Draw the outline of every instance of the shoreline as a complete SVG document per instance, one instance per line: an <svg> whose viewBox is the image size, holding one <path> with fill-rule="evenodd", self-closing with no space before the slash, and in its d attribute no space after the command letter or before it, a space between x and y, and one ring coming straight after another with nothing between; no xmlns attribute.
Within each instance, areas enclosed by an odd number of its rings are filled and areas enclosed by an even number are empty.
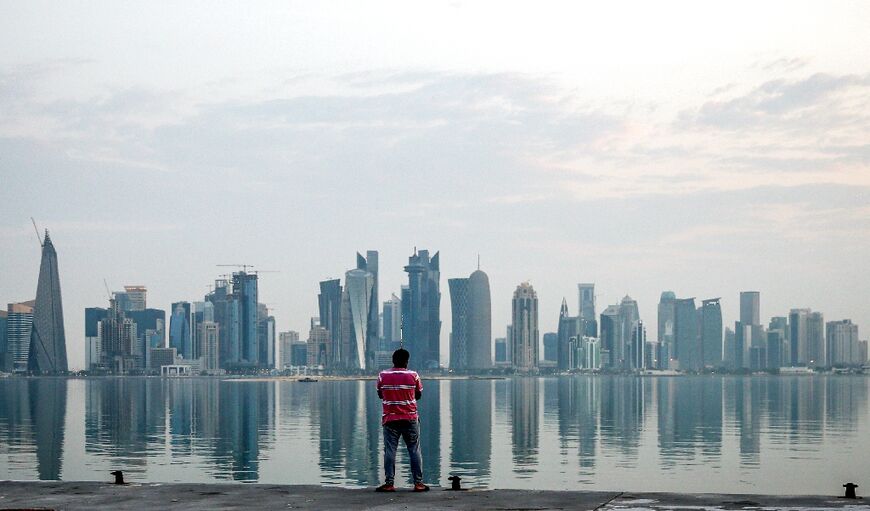
<svg viewBox="0 0 870 511"><path fill-rule="evenodd" d="M422 511L442 509L463 510L537 510L574 509L592 511L669 511L677 508L703 510L795 510L870 510L870 501L846 499L835 496L791 496L736 494L713 494L489 489L474 489L466 491L449 491L441 487L434 487L427 493L415 493L403 488L391 494L376 493L369 489L351 489L336 487L292 485L206 483L136 483L116 485L105 482L45 481L1 481L0 486L0 508L28 508L78 510L101 508L123 510L152 508L175 510L208 509L255 509L360 510L395 507Z"/></svg>

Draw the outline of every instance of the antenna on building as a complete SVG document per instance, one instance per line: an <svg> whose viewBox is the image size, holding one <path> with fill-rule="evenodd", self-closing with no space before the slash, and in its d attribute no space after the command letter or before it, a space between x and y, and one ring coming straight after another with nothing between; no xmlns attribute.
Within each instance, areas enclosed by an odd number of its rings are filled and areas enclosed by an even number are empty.
<svg viewBox="0 0 870 511"><path fill-rule="evenodd" d="M31 220L36 233L37 238L41 247L44 245L43 239L40 237L39 230L33 217L31 217Z"/></svg>
<svg viewBox="0 0 870 511"><path fill-rule="evenodd" d="M477 269L479 272L480 268L480 255L478 252L477 257Z"/></svg>

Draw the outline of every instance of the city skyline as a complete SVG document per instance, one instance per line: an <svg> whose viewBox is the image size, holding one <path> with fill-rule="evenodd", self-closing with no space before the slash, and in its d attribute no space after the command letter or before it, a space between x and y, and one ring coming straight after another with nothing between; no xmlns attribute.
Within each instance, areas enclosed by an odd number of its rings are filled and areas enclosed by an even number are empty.
<svg viewBox="0 0 870 511"><path fill-rule="evenodd" d="M733 329L741 290L762 292L762 317L787 316L791 308L811 308L831 319L870 325L864 281L870 270L870 174L866 140L870 122L870 6L849 0L809 4L739 1L705 6L674 0L645 4L551 2L545 5L460 1L401 6L383 2L341 6L285 4L182 6L141 5L131 17L129 4L99 1L86 5L19 2L4 7L0 25L0 66L0 252L0 298L5 303L33 300L38 271L31 217L50 230L59 251L70 365L81 367L82 309L104 305L103 278L114 288L144 283L169 320L171 302L197 300L215 279L217 264L239 261L283 272L263 276L262 302L274 305L277 330L307 331L318 283L348 268L347 255L370 246L380 250L379 300L398 290L407 277L400 270L414 246L437 248L443 256L441 352L446 358L450 326L446 278L471 274L479 253L491 281L493 332L510 323L510 296L517 283L529 280L539 293L542 332L556 332L561 298L568 297L573 317L578 283L596 282L598 309L632 295L652 337L659 294L671 289L681 297L721 297L724 326Z"/></svg>

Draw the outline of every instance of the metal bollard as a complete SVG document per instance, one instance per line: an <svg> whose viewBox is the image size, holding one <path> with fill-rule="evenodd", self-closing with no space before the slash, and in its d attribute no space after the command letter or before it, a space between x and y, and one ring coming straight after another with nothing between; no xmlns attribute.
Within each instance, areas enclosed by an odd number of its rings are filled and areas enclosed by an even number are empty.
<svg viewBox="0 0 870 511"><path fill-rule="evenodd" d="M126 484L123 477L123 472L119 470L117 470L110 473L115 477L114 484L118 485L122 485Z"/></svg>
<svg viewBox="0 0 870 511"><path fill-rule="evenodd" d="M448 477L448 480L451 481L451 490L454 491L462 490L460 482L461 481L461 477L455 475L453 476Z"/></svg>
<svg viewBox="0 0 870 511"><path fill-rule="evenodd" d="M845 488L845 493L844 498L851 499L858 499L855 489L859 486L854 483L847 483L842 486Z"/></svg>

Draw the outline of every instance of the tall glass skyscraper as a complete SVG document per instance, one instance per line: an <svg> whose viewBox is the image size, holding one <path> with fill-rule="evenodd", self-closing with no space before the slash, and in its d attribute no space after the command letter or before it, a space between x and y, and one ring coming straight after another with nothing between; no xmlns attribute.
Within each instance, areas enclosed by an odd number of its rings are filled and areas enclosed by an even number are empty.
<svg viewBox="0 0 870 511"><path fill-rule="evenodd" d="M61 293L57 261L57 254L46 229L42 247L42 255L35 302L28 360L28 369L36 373L62 373L68 371Z"/></svg>
<svg viewBox="0 0 870 511"><path fill-rule="evenodd" d="M192 340L191 305L189 302L177 302L172 304L172 314L170 317L169 340L169 347L177 349L177 354L188 360L195 358L194 352L195 352Z"/></svg>
<svg viewBox="0 0 870 511"><path fill-rule="evenodd" d="M529 371L537 368L540 357L539 353L538 300L535 290L527 281L519 285L514 293L512 303L512 321L511 336L509 340L511 353L511 361L514 368L523 371Z"/></svg>
<svg viewBox="0 0 870 511"><path fill-rule="evenodd" d="M722 334L723 336L723 322L719 297L701 301L703 306L699 309L700 317L701 342L702 354L702 365L706 367L718 367L722 365L723 359Z"/></svg>
<svg viewBox="0 0 870 511"><path fill-rule="evenodd" d="M492 367L491 328L491 301L488 277L484 272L478 269L468 278L455 278L448 281L450 289L452 313L452 330L450 338L450 367L458 370L485 369Z"/></svg>
<svg viewBox="0 0 870 511"><path fill-rule="evenodd" d="M403 340L405 348L411 352L411 360L409 366L414 368L435 369L440 367L440 332L441 328L440 311L440 269L439 256L437 252L430 258L428 250L415 251L404 270L408 273L409 283L407 290L403 289L402 303L403 315Z"/></svg>
<svg viewBox="0 0 870 511"><path fill-rule="evenodd" d="M375 333L373 337L370 327L372 319L370 306L375 305L375 312L377 312L376 303L371 301L374 285L374 277L370 272L360 269L354 269L347 272L345 276L345 286L350 308L350 325L348 349L347 357L345 361L347 369L362 369L374 367L374 355L376 340L377 314L374 318Z"/></svg>
<svg viewBox="0 0 870 511"><path fill-rule="evenodd" d="M375 352L378 348L379 335L378 331L379 317L379 313L378 252L374 250L367 250L365 258L357 252L357 269L367 272L372 276L372 289L369 295L367 327L365 334L365 367L374 367Z"/></svg>

